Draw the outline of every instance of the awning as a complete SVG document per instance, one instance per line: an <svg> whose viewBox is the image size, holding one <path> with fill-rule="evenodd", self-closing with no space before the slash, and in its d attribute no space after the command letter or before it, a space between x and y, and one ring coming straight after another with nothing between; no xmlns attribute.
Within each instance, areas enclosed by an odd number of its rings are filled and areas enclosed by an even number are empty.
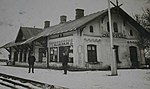
<svg viewBox="0 0 150 89"><path fill-rule="evenodd" d="M10 42L0 47L1 48L7 48L15 46L22 45L23 42L19 42L15 43L15 41L11 41L13 42Z"/></svg>

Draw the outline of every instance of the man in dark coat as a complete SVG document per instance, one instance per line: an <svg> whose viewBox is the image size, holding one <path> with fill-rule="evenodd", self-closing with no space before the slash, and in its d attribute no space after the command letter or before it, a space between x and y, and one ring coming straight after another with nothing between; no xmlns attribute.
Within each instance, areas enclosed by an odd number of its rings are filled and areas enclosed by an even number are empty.
<svg viewBox="0 0 150 89"><path fill-rule="evenodd" d="M64 74L67 74L67 67L69 55L69 50L67 49L66 48L63 54L62 67L63 65Z"/></svg>
<svg viewBox="0 0 150 89"><path fill-rule="evenodd" d="M28 74L29 73L30 73L32 67L32 73L34 73L34 63L36 59L35 58L33 55L33 53L31 53L31 54L28 58L29 70Z"/></svg>

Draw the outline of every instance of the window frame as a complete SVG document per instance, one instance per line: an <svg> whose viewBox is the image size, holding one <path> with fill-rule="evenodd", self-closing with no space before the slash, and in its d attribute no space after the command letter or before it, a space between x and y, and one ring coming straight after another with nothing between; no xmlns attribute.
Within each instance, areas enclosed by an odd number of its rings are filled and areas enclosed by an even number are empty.
<svg viewBox="0 0 150 89"><path fill-rule="evenodd" d="M97 59L97 45L92 44L88 44L90 45L87 45L87 55L88 63L97 63L98 62ZM89 50L89 48L90 48L90 49ZM93 50L93 48L94 48L94 49Z"/></svg>
<svg viewBox="0 0 150 89"><path fill-rule="evenodd" d="M92 24L89 28L90 29L90 33L93 33L94 31Z"/></svg>
<svg viewBox="0 0 150 89"><path fill-rule="evenodd" d="M134 31L130 30L130 36L133 36L133 32Z"/></svg>
<svg viewBox="0 0 150 89"><path fill-rule="evenodd" d="M54 47L50 48L50 62L58 62L58 51L58 47ZM55 56L55 51L57 52ZM56 48L57 50L55 50ZM52 54L52 52L53 52L53 53ZM53 59L54 58L56 59Z"/></svg>
<svg viewBox="0 0 150 89"><path fill-rule="evenodd" d="M118 32L118 25L115 21L113 24L113 26L114 32Z"/></svg>

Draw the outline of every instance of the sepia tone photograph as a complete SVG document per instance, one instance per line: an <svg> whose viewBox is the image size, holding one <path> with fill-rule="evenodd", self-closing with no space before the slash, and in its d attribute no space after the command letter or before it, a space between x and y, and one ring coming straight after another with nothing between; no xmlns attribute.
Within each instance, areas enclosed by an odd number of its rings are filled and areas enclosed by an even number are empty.
<svg viewBox="0 0 150 89"><path fill-rule="evenodd" d="M0 89L150 89L150 0L0 0Z"/></svg>

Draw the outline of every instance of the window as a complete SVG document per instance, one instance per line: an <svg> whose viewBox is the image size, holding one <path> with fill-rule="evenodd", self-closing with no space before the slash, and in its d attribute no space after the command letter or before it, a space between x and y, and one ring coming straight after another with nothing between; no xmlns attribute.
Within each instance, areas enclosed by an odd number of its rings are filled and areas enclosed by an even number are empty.
<svg viewBox="0 0 150 89"><path fill-rule="evenodd" d="M56 47L52 48L50 50L50 61L53 62L57 62L58 58L58 48Z"/></svg>
<svg viewBox="0 0 150 89"><path fill-rule="evenodd" d="M73 46L60 46L59 49L59 62L62 62L63 58L63 54L66 47L69 51L68 55L69 57L68 62L71 63L73 63Z"/></svg>
<svg viewBox="0 0 150 89"><path fill-rule="evenodd" d="M95 45L89 44L91 45L87 45L87 51L88 55L87 53L88 57L88 62L93 63L97 62L97 58L96 45Z"/></svg>
<svg viewBox="0 0 150 89"><path fill-rule="evenodd" d="M93 33L93 26L90 26L90 32Z"/></svg>
<svg viewBox="0 0 150 89"><path fill-rule="evenodd" d="M61 33L60 32L59 37L63 37L63 33Z"/></svg>
<svg viewBox="0 0 150 89"><path fill-rule="evenodd" d="M130 30L130 36L133 36L133 32L134 31Z"/></svg>
<svg viewBox="0 0 150 89"><path fill-rule="evenodd" d="M109 26L109 22L107 22L107 31L110 32Z"/></svg>
<svg viewBox="0 0 150 89"><path fill-rule="evenodd" d="M116 22L113 23L114 31L114 32L118 32L118 27Z"/></svg>
<svg viewBox="0 0 150 89"><path fill-rule="evenodd" d="M46 50L43 48L39 48L39 59L38 57L39 61L40 63L41 61L41 64L46 56Z"/></svg>
<svg viewBox="0 0 150 89"><path fill-rule="evenodd" d="M73 63L73 46L68 47L70 48L69 53L69 58L68 62L71 63Z"/></svg>

